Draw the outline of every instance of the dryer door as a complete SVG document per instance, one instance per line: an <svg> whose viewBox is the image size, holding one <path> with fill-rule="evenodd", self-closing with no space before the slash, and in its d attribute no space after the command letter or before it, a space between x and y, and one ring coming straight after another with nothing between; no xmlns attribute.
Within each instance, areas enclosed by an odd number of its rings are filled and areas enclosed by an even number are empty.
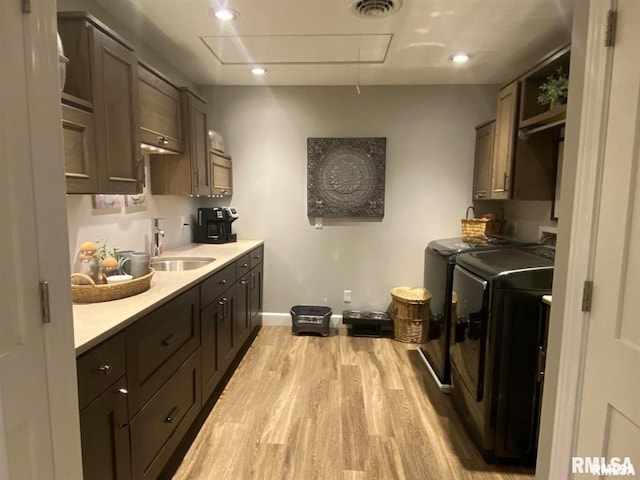
<svg viewBox="0 0 640 480"><path fill-rule="evenodd" d="M457 265L454 270L453 285L453 290L457 297L457 302L455 324L455 341L451 348L451 360L464 386L477 401L481 401L483 396L484 367L486 336L488 317L488 285L486 281Z"/></svg>

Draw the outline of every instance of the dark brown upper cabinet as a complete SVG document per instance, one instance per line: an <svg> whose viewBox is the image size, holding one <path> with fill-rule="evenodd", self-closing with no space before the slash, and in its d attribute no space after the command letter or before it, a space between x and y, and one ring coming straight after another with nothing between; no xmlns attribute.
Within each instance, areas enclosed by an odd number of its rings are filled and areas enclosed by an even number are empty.
<svg viewBox="0 0 640 480"><path fill-rule="evenodd" d="M161 153L183 153L183 132L180 108L180 90L162 74L151 67L140 62L138 70L139 80L140 134L143 150L151 152L161 149Z"/></svg>
<svg viewBox="0 0 640 480"><path fill-rule="evenodd" d="M94 118L91 112L62 103L62 120L65 163L65 171L68 193L94 193L98 191L98 186L95 141Z"/></svg>
<svg viewBox="0 0 640 480"><path fill-rule="evenodd" d="M155 154L150 156L151 180L151 189L153 194L208 196L212 194L211 173L211 167L209 157L207 124L206 101L186 88L181 88L180 96L181 104L181 118L184 129L184 152L177 155L167 155Z"/></svg>
<svg viewBox="0 0 640 480"><path fill-rule="evenodd" d="M212 194L222 196L231 196L233 191L232 172L232 164L231 157L222 154L212 149L209 153L210 159Z"/></svg>
<svg viewBox="0 0 640 480"><path fill-rule="evenodd" d="M512 169L514 160L517 125L519 82L514 81L501 89L498 94L498 99L495 126L493 159L491 169L491 180L490 199L506 199L511 198Z"/></svg>
<svg viewBox="0 0 640 480"><path fill-rule="evenodd" d="M142 158L140 152L137 57L133 49L122 38L101 22L83 12L59 12L58 17L58 28L69 62L67 66L67 78L62 96L63 102L93 115L95 154L96 190L75 187L78 171L67 171L69 193L95 193L128 194L141 192L144 173ZM78 160L67 160L66 165L78 165Z"/></svg>
<svg viewBox="0 0 640 480"><path fill-rule="evenodd" d="M476 128L476 140L474 170L473 199L478 200L486 199L490 198L491 186L491 171L494 148L495 120L481 125Z"/></svg>

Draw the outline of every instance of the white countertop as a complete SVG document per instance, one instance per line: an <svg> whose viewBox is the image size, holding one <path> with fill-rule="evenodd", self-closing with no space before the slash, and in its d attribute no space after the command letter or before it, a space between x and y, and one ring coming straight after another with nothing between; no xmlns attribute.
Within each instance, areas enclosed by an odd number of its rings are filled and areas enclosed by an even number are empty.
<svg viewBox="0 0 640 480"><path fill-rule="evenodd" d="M74 332L76 355L80 355L121 330L146 314L204 279L253 249L263 244L264 241L240 240L233 243L215 245L203 244L190 244L175 250L163 252L163 257L179 256L184 257L213 257L217 259L207 266L188 271L176 272L156 272L152 279L150 289L140 294L115 301L87 304L73 303Z"/></svg>
<svg viewBox="0 0 640 480"><path fill-rule="evenodd" d="M543 295L542 300L542 301L548 305L552 305L552 295Z"/></svg>

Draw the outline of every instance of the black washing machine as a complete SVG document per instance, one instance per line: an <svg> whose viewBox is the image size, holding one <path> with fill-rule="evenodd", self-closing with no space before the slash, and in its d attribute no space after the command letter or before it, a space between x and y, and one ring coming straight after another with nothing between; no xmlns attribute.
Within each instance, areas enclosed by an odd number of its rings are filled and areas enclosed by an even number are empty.
<svg viewBox="0 0 640 480"><path fill-rule="evenodd" d="M436 240L430 242L425 250L424 263L424 286L433 295L430 302L431 316L425 337L425 342L420 346L419 350L426 364L439 387L443 391L448 392L451 386L449 346L452 338L451 333L451 305L453 274L457 256L463 253L469 252L521 247L525 244L506 238L491 236L484 240L466 241L459 237Z"/></svg>
<svg viewBox="0 0 640 480"><path fill-rule="evenodd" d="M545 331L542 310L542 296L551 293L554 265L554 250L547 247L538 246L461 254L457 257L453 280L453 289L457 296L454 342L451 346L452 394L453 403L468 432L487 462L509 462L533 465L536 457L541 385L541 348L545 343Z"/></svg>

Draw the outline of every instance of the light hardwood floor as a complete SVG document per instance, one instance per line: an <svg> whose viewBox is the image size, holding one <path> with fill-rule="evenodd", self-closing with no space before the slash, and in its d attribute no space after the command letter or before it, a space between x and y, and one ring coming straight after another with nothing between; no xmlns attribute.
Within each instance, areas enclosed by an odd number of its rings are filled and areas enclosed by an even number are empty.
<svg viewBox="0 0 640 480"><path fill-rule="evenodd" d="M357 338L346 336L345 330L334 331L331 337L292 336L288 327L264 327L234 374L173 478L205 480L357 479L510 480L532 479L534 474L528 469L485 464L457 420L448 396L441 393L428 375L415 347L386 339Z"/></svg>

